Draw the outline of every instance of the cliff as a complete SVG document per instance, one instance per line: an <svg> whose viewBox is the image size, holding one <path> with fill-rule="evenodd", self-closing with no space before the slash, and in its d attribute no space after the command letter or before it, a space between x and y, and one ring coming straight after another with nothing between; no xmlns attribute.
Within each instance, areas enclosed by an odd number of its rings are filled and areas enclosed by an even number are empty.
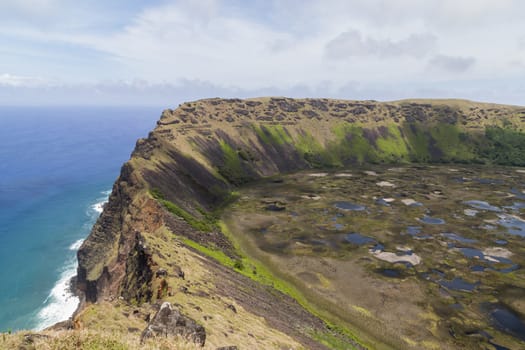
<svg viewBox="0 0 525 350"><path fill-rule="evenodd" d="M141 306L167 300L179 303L186 313L201 322L209 333L208 345L251 344L260 348L288 347L325 348L339 342L361 347L347 332L335 332L318 315L314 316L291 297L240 273L235 263L240 254L220 227L216 214L224 204L235 197L236 187L261 178L305 169L346 167L364 163L448 162L525 165L525 134L521 133L525 122L525 108L451 100L418 100L383 103L372 101L349 101L322 99L261 98L245 100L210 99L187 103L174 110L165 110L149 138L139 140L130 160L124 165L102 214L78 253L78 288L84 300L77 314L85 325L97 323L90 313L101 315L93 305L108 303L137 306L137 314L147 313ZM391 346L365 337L364 342L378 348Z"/></svg>

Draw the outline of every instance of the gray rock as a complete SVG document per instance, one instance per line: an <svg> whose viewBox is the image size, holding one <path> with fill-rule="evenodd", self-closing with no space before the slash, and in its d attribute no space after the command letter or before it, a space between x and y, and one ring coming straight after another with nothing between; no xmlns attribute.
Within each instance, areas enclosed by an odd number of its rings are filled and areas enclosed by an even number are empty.
<svg viewBox="0 0 525 350"><path fill-rule="evenodd" d="M184 281L185 277L185 274L181 268L177 265L176 264L173 268L173 270L176 276L183 279Z"/></svg>
<svg viewBox="0 0 525 350"><path fill-rule="evenodd" d="M228 304L227 307L229 309L235 313L237 313L237 311L234 305L230 304Z"/></svg>
<svg viewBox="0 0 525 350"><path fill-rule="evenodd" d="M156 271L156 277L158 278L162 277L166 277L168 276L168 272L165 269L161 268Z"/></svg>
<svg viewBox="0 0 525 350"><path fill-rule="evenodd" d="M206 337L206 333L204 327L200 325L190 318L183 315L168 302L164 302L141 335L141 342L148 338L159 336L163 337L174 336L179 336L193 342L198 345L204 346Z"/></svg>

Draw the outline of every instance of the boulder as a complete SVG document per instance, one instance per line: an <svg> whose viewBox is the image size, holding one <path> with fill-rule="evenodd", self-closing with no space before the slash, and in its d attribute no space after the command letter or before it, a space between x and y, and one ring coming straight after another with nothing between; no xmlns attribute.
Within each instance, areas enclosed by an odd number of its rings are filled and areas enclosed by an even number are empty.
<svg viewBox="0 0 525 350"><path fill-rule="evenodd" d="M183 315L168 302L164 302L161 306L159 310L151 320L146 328L142 333L141 338L141 342L148 338L157 337L179 336L200 346L204 346L206 338L206 333L204 327L200 325L190 318Z"/></svg>

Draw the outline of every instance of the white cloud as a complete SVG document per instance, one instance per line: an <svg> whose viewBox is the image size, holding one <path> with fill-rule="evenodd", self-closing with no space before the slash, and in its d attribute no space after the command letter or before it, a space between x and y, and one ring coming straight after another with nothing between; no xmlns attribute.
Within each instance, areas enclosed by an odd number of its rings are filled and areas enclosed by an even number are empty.
<svg viewBox="0 0 525 350"><path fill-rule="evenodd" d="M444 71L452 73L462 73L466 71L474 65L476 60L472 57L464 57L441 55L436 55L430 59L429 64L429 69L435 69Z"/></svg>
<svg viewBox="0 0 525 350"><path fill-rule="evenodd" d="M160 109L176 107L179 103L209 97L242 98L258 96L327 97L350 99L396 100L410 98L464 98L473 100L524 105L525 88L520 78L512 80L503 80L485 81L481 80L458 82L453 80L437 82L427 82L413 81L402 83L367 83L352 81L342 86L326 81L313 86L297 85L288 87L278 86L268 86L254 89L222 87L208 81L190 80L182 80L172 83L156 84L145 81L109 81L98 84L56 84L42 88L37 87L0 85L0 105L96 105L155 106Z"/></svg>
<svg viewBox="0 0 525 350"><path fill-rule="evenodd" d="M26 76L21 76L5 73L0 75L0 86L15 87L29 87L33 88L51 86L54 85L42 78Z"/></svg>
<svg viewBox="0 0 525 350"><path fill-rule="evenodd" d="M270 94L288 91L337 95L342 91L388 95L381 87L411 84L418 86L450 77L467 92L468 86L460 85L462 81L476 82L513 77L525 78L525 74L520 66L508 61L523 62L525 22L521 18L525 10L525 2L514 0L396 0L308 0L233 2L222 0L167 0L139 3L133 0L122 14L115 2L96 0L82 3L63 0L36 0L33 10L30 0L0 2L0 42L3 70L63 82L73 86L96 85L100 81L117 81L116 87L129 92L129 86L122 82L138 80L159 87L186 81L210 82L203 85L190 84L194 92L201 88L203 98L214 90L205 86L221 87L227 93L238 91ZM2 78L13 86L14 78Z"/></svg>
<svg viewBox="0 0 525 350"><path fill-rule="evenodd" d="M525 36L522 36L518 38L518 47L521 49L525 49Z"/></svg>
<svg viewBox="0 0 525 350"><path fill-rule="evenodd" d="M376 56L382 58L388 58L394 56L422 57L434 49L436 42L436 37L431 34L413 34L403 39L395 41L390 39L377 39L370 37L364 37L358 30L350 30L340 34L335 38L327 43L326 48L326 54L328 58L335 59L345 59L352 56Z"/></svg>
<svg viewBox="0 0 525 350"><path fill-rule="evenodd" d="M310 45L302 45L290 34L233 14L223 14L211 17L208 13L194 12L190 6L168 5L147 10L141 14L123 30L106 37L96 37L82 38L85 44L112 55L119 63L127 66L132 70L155 81L183 79L183 78L209 80L225 85L259 86L271 82L277 75L285 80L289 77L296 78L299 71L290 65L293 56L303 56L303 63L309 62Z"/></svg>
<svg viewBox="0 0 525 350"><path fill-rule="evenodd" d="M49 34L53 31L66 31L71 33L80 28L87 29L95 23L100 23L105 16L103 12L96 13L95 11L91 12L85 2L78 2L66 0L2 0L0 3L0 23L13 29L17 29L30 28L43 34Z"/></svg>
<svg viewBox="0 0 525 350"><path fill-rule="evenodd" d="M60 4L61 0L19 0L15 1L2 1L0 4L0 9L4 15L28 15L48 14L55 11Z"/></svg>
<svg viewBox="0 0 525 350"><path fill-rule="evenodd" d="M363 21L375 27L401 27L407 23L422 23L428 28L435 27L441 30L446 29L456 30L458 26L464 28L474 25L483 25L488 26L501 23L502 19L518 22L522 21L522 14L525 9L525 3L520 0L428 0L424 1L418 0L368 0L364 1L354 0L343 1L337 0L317 0L313 1L305 1L299 5L294 2L287 9L292 13L299 14L302 20L309 15L314 23L323 23L323 26L327 26L329 22L341 22L343 18L347 22Z"/></svg>

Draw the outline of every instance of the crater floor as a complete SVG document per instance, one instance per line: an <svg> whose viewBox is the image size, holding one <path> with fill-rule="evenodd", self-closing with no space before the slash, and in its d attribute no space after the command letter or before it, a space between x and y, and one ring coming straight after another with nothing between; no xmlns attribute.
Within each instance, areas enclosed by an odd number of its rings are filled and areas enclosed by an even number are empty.
<svg viewBox="0 0 525 350"><path fill-rule="evenodd" d="M482 348L512 349L525 347L525 272L525 170L517 168L444 165L440 166L371 166L324 172L303 172L267 179L240 189L239 199L224 211L224 220L245 254L263 263L278 276L292 283L316 309L343 323L358 333L363 332L397 346L407 345L418 348Z"/></svg>

